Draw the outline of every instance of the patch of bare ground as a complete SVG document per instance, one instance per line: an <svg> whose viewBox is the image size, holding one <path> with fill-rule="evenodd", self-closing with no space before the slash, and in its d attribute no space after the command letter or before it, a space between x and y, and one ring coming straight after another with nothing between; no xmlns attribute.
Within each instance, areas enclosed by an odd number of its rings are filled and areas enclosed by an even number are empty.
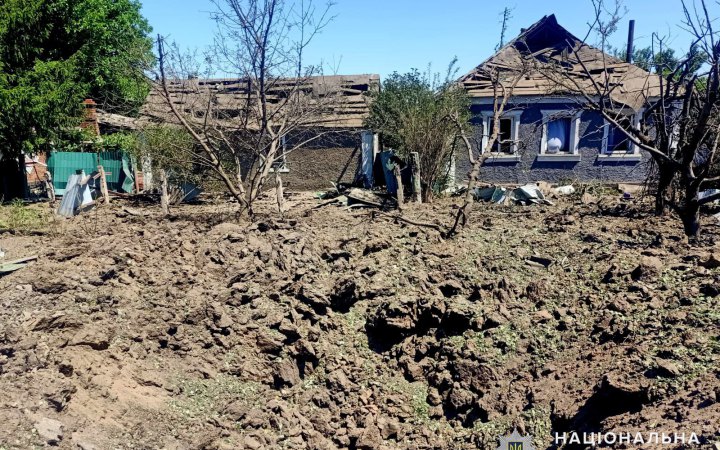
<svg viewBox="0 0 720 450"><path fill-rule="evenodd" d="M706 448L720 440L720 267L720 232L708 225L702 244L688 246L675 219L650 217L642 206L605 200L601 206L574 204L570 199L552 207L505 208L477 205L468 228L454 240L442 240L438 233L363 211L326 206L306 195L296 195L284 220L269 213L252 224L235 219L232 205L183 206L165 220L151 208L136 208L132 215L118 205L68 221L54 234L28 237L0 236L0 247L40 255L39 261L0 280L0 449L31 448L49 444L68 449L153 448L176 449L495 449L498 436L517 428L534 436L537 448L552 448L551 432L578 431L696 432ZM451 223L451 200L434 204L409 207L406 214L415 220Z"/></svg>

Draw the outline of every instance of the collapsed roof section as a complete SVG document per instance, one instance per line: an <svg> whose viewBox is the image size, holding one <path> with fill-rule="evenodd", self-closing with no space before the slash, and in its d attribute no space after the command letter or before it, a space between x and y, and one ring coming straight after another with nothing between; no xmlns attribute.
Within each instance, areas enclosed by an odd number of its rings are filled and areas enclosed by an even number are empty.
<svg viewBox="0 0 720 450"><path fill-rule="evenodd" d="M528 96L581 95L585 94L595 97L602 93L610 100L637 110L651 98L660 95L660 78L634 65L621 60L586 44L559 25L553 14L542 18L502 48L494 55L462 78L460 82L472 98L493 98L495 89L489 74L494 72L509 80L506 86L520 76L513 91L513 97Z"/></svg>
<svg viewBox="0 0 720 450"><path fill-rule="evenodd" d="M303 118L303 126L323 128L360 128L369 113L369 98L366 94L379 88L380 78L378 74L353 75L315 76L301 79L276 79L271 81L266 89L268 109L281 109L287 114ZM246 117L252 122L257 113L259 89L248 80L238 79L200 79L168 80L168 89L171 101L182 114L199 122L205 121L208 112L214 125L227 129L237 129ZM155 85L141 111L141 122L177 122L170 109L159 85ZM291 96L299 100L294 102L289 100ZM244 129L253 129L251 125Z"/></svg>

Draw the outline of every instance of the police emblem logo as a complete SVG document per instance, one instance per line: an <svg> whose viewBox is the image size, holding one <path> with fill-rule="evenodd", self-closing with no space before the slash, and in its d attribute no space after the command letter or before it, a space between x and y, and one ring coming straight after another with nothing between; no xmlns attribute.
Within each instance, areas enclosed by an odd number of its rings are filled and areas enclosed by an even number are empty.
<svg viewBox="0 0 720 450"><path fill-rule="evenodd" d="M532 436L529 435L523 436L518 433L517 430L513 430L513 432L511 435L502 437L500 439L500 444L497 450L535 450L535 449L532 443Z"/></svg>

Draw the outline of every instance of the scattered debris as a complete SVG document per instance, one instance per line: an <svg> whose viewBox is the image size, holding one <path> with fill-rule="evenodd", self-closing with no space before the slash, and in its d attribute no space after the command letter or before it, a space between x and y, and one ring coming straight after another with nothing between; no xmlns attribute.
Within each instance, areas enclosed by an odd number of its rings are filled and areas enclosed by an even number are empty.
<svg viewBox="0 0 720 450"><path fill-rule="evenodd" d="M581 199L581 203L586 205L593 204L597 204L599 199L595 196L586 192L582 195Z"/></svg>
<svg viewBox="0 0 720 450"><path fill-rule="evenodd" d="M535 255L531 255L528 259L530 262L538 264L546 268L553 264L553 260L549 258L544 257Z"/></svg>
<svg viewBox="0 0 720 450"><path fill-rule="evenodd" d="M16 260L4 262L5 263L0 264L0 275L10 273L23 268L27 266L27 263L38 259L37 255L28 257L22 258Z"/></svg>
<svg viewBox="0 0 720 450"><path fill-rule="evenodd" d="M546 199L539 187L535 184L529 183L512 191L510 195L510 199L522 205L539 204L552 205L553 203Z"/></svg>
<svg viewBox="0 0 720 450"><path fill-rule="evenodd" d="M699 192L698 196L698 200L702 200L702 199L720 194L720 189L707 189L709 190L704 190ZM716 200L710 203L711 204L716 204L714 205L720 204L720 200Z"/></svg>
<svg viewBox="0 0 720 450"><path fill-rule="evenodd" d="M622 193L638 194L642 192L643 188L643 186L639 184L633 184L619 183L617 186L618 191Z"/></svg>
<svg viewBox="0 0 720 450"><path fill-rule="evenodd" d="M558 195L570 195L575 193L576 191L573 185L565 185L565 186L561 186L553 189L553 192Z"/></svg>
<svg viewBox="0 0 720 450"><path fill-rule="evenodd" d="M132 216L142 216L145 214L144 213L137 209L131 208L126 206L122 208L122 212L125 214Z"/></svg>
<svg viewBox="0 0 720 450"><path fill-rule="evenodd" d="M344 195L349 199L348 204L359 203L366 205L382 208L387 202L387 198L373 191L359 188L354 188Z"/></svg>
<svg viewBox="0 0 720 450"><path fill-rule="evenodd" d="M493 186L489 187L481 188L476 188L473 195L476 201L489 201L493 203L504 203L507 198L507 189L503 187L497 186Z"/></svg>
<svg viewBox="0 0 720 450"><path fill-rule="evenodd" d="M551 201L547 200L538 185L530 183L512 190L499 186L492 186L481 188L476 188L473 194L476 201L488 201L499 204L504 204L509 200L517 204L526 206L532 204L540 204L553 205Z"/></svg>
<svg viewBox="0 0 720 450"><path fill-rule="evenodd" d="M72 217L76 215L79 208L90 205L94 203L90 189L89 182L92 178L91 176L86 176L83 170L80 174L73 174L69 176L66 189L61 202L60 206L58 210L58 214L65 217Z"/></svg>

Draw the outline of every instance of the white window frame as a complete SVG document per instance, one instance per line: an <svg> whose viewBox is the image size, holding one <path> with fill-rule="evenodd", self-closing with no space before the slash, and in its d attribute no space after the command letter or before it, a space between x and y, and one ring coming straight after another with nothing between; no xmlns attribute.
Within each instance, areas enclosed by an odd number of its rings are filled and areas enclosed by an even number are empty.
<svg viewBox="0 0 720 450"><path fill-rule="evenodd" d="M640 153L640 149L635 143L628 139L628 151L623 151L613 152L608 149L610 128L612 125L606 118L604 120L602 147L598 159L606 161L639 161L643 158ZM641 116L642 116L643 111L642 109L629 116L634 129L639 129Z"/></svg>
<svg viewBox="0 0 720 450"><path fill-rule="evenodd" d="M290 171L287 165L287 154L286 137L284 134L281 138L281 145L280 147L282 164L280 168L276 170L271 163L270 173L275 173L276 171L279 173L289 173ZM276 157L276 162L278 159Z"/></svg>
<svg viewBox="0 0 720 450"><path fill-rule="evenodd" d="M491 160L518 161L520 160L520 156L518 152L518 146L517 142L519 133L520 118L522 114L522 110L504 112L500 117L500 119L511 119L511 139L513 142L511 146L512 153L496 152L490 151L491 155L488 159ZM483 132L481 153L485 153L490 134L490 123L494 117L494 113L491 111L482 111L483 123Z"/></svg>
<svg viewBox="0 0 720 450"><path fill-rule="evenodd" d="M574 162L582 160L579 151L579 129L582 111L571 113L565 110L541 110L543 118L542 127L542 132L540 146L540 152L537 158L538 161L570 161ZM547 153L547 146L548 122L558 119L570 119L570 133L569 151L550 154Z"/></svg>

